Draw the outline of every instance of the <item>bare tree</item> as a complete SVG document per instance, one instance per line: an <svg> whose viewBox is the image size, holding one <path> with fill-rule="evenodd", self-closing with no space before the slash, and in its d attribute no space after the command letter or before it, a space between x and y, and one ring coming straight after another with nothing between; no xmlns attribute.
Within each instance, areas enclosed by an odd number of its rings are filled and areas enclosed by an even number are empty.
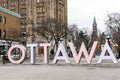
<svg viewBox="0 0 120 80"><path fill-rule="evenodd" d="M87 33L87 30L85 28L81 30L76 26L78 25L72 24L74 25L70 25L68 29L68 36L69 34L71 38L70 38L76 47L78 49L79 49L82 42L84 42L87 46L89 42L89 37Z"/></svg>
<svg viewBox="0 0 120 80"><path fill-rule="evenodd" d="M112 36L113 40L112 41L119 46L115 46L118 52L119 53L117 58L120 58L120 13L112 13L108 15L108 19L106 21L106 23L105 23L110 31L110 33Z"/></svg>
<svg viewBox="0 0 120 80"><path fill-rule="evenodd" d="M78 33L79 29L76 24L72 24L74 25L70 25L68 28L68 39L74 41L76 38L76 34Z"/></svg>
<svg viewBox="0 0 120 80"><path fill-rule="evenodd" d="M14 28L10 28L12 29L8 31L10 34L11 40L16 40L17 41L18 40L19 41L21 37L21 32Z"/></svg>
<svg viewBox="0 0 120 80"><path fill-rule="evenodd" d="M58 44L58 40L59 42L60 38L65 38L67 35L67 31L66 33L67 29L67 24L65 24L67 23L63 24L54 19L46 19L48 20L43 21L40 26L36 29L37 33L39 34L47 40L47 42L49 42L53 40L55 41L55 45L57 46Z"/></svg>
<svg viewBox="0 0 120 80"><path fill-rule="evenodd" d="M108 18L105 23L110 31L110 33L113 35L113 39L115 42L116 43L119 45L120 45L120 13L112 13L108 15Z"/></svg>

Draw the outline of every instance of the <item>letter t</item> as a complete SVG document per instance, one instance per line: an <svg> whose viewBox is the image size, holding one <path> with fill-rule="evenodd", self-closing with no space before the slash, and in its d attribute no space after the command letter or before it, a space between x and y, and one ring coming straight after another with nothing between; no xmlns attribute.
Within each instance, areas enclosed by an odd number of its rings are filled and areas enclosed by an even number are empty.
<svg viewBox="0 0 120 80"><path fill-rule="evenodd" d="M47 51L48 53L47 48L48 46L52 46L51 45L50 43L42 43L39 45L44 47L44 62L45 64L49 63L48 58L48 54Z"/></svg>

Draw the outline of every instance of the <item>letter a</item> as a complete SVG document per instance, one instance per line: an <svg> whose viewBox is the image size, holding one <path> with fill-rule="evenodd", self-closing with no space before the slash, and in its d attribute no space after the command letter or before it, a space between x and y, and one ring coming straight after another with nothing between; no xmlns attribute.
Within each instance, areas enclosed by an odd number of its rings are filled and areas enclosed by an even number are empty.
<svg viewBox="0 0 120 80"><path fill-rule="evenodd" d="M115 57L108 43L106 41L106 43L102 51L97 63L101 63L103 59L107 59L106 60L108 59L112 59L114 63L118 63L118 62ZM105 56L106 51L108 51L109 55L110 56Z"/></svg>
<svg viewBox="0 0 120 80"><path fill-rule="evenodd" d="M59 60L65 60L67 62L65 63L70 63L68 57L67 53L62 43L61 42L56 53L55 57L53 61L53 63L56 63L58 59ZM62 53L62 56L59 56L60 52Z"/></svg>

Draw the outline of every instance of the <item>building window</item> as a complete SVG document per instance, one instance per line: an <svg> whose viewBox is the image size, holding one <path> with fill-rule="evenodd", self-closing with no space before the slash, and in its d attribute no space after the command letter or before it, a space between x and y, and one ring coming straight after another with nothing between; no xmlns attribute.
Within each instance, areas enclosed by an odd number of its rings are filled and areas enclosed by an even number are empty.
<svg viewBox="0 0 120 80"><path fill-rule="evenodd" d="M10 4L11 6L15 6L16 5L16 1L11 1Z"/></svg>
<svg viewBox="0 0 120 80"><path fill-rule="evenodd" d="M2 3L0 3L0 7L2 7Z"/></svg>
<svg viewBox="0 0 120 80"><path fill-rule="evenodd" d="M20 21L22 25L26 25L27 23L26 19L24 18L25 19L21 19L21 21Z"/></svg>
<svg viewBox="0 0 120 80"><path fill-rule="evenodd" d="M40 18L37 18L37 24L41 24L42 20L43 20L42 17L38 17Z"/></svg>
<svg viewBox="0 0 120 80"><path fill-rule="evenodd" d="M16 12L16 9L10 9L11 11Z"/></svg>
<svg viewBox="0 0 120 80"><path fill-rule="evenodd" d="M6 38L6 30L4 30L3 33L3 38Z"/></svg>
<svg viewBox="0 0 120 80"><path fill-rule="evenodd" d="M1 28L0 30L0 39L2 37L1 32L2 34Z"/></svg>
<svg viewBox="0 0 120 80"><path fill-rule="evenodd" d="M0 23L2 23L2 16L0 16Z"/></svg>
<svg viewBox="0 0 120 80"><path fill-rule="evenodd" d="M6 17L4 17L0 16L0 23L6 23Z"/></svg>
<svg viewBox="0 0 120 80"><path fill-rule="evenodd" d="M6 17L3 17L3 23L6 23Z"/></svg>
<svg viewBox="0 0 120 80"><path fill-rule="evenodd" d="M26 5L27 1L26 3L26 0L21 0L21 4L20 2L21 5Z"/></svg>
<svg viewBox="0 0 120 80"><path fill-rule="evenodd" d="M43 0L36 0L37 3L43 2Z"/></svg>
<svg viewBox="0 0 120 80"><path fill-rule="evenodd" d="M4 7L4 3L2 1L0 4L0 7Z"/></svg>
<svg viewBox="0 0 120 80"><path fill-rule="evenodd" d="M0 6L5 8L6 7L6 3L4 2L2 3L0 3Z"/></svg>
<svg viewBox="0 0 120 80"><path fill-rule="evenodd" d="M26 14L26 8L24 8L20 10L20 14Z"/></svg>
<svg viewBox="0 0 120 80"><path fill-rule="evenodd" d="M36 7L36 12L39 13L44 13L45 11L45 7L38 7L37 9Z"/></svg>
<svg viewBox="0 0 120 80"><path fill-rule="evenodd" d="M38 8L37 9L37 13L41 13L42 11L42 7Z"/></svg>
<svg viewBox="0 0 120 80"><path fill-rule="evenodd" d="M43 7L43 12L45 12L45 7Z"/></svg>
<svg viewBox="0 0 120 80"><path fill-rule="evenodd" d="M39 1L41 0L36 0L37 3L41 2Z"/></svg>

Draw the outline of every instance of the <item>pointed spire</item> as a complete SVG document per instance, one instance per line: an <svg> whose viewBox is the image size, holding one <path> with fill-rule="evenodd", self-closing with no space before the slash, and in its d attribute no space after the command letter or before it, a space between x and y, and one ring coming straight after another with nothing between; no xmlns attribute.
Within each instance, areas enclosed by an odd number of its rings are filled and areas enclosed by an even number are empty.
<svg viewBox="0 0 120 80"><path fill-rule="evenodd" d="M96 19L94 15L93 26L97 26Z"/></svg>

